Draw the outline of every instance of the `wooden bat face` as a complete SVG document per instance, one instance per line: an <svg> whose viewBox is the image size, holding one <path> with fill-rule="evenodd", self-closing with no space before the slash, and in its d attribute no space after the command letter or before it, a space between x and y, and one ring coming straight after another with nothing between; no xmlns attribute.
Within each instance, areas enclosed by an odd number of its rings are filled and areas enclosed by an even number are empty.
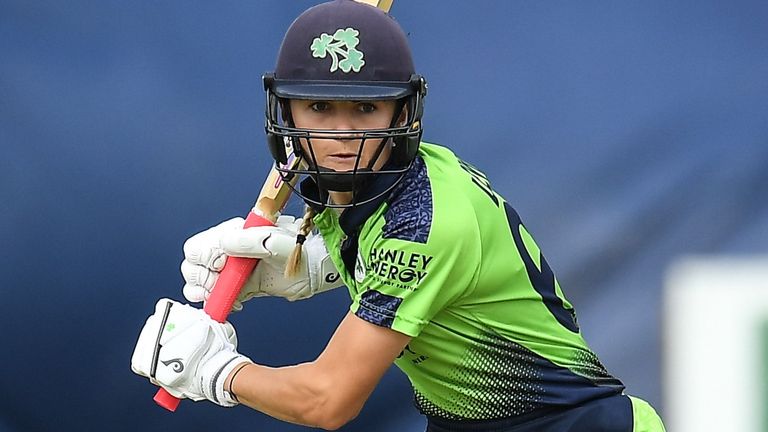
<svg viewBox="0 0 768 432"><path fill-rule="evenodd" d="M374 6L385 11L385 12L389 12L393 2L393 0L356 0L356 1Z"/></svg>
<svg viewBox="0 0 768 432"><path fill-rule="evenodd" d="M253 212L274 222L276 220L277 214L286 204L290 196L294 186L299 178L298 174L288 178L278 170L276 166L273 166L264 184L254 207ZM288 156L287 164L281 164L280 168L291 169L298 169L302 164L303 160L291 152ZM290 150L288 145L286 151Z"/></svg>

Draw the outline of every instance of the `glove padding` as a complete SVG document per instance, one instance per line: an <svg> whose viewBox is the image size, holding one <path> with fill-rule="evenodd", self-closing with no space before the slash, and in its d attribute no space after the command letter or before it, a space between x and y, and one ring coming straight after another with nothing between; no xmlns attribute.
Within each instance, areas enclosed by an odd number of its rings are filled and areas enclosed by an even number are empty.
<svg viewBox="0 0 768 432"><path fill-rule="evenodd" d="M161 299L157 302L154 314L149 317L140 334L131 361L131 367L134 373L149 378L152 383L161 386L176 398L188 398L196 401L207 399L221 406L229 407L238 404L237 400L223 388L224 382L233 369L239 364L252 361L236 351L237 341L235 330L230 323L219 323L210 318L204 311L167 299Z"/></svg>
<svg viewBox="0 0 768 432"><path fill-rule="evenodd" d="M184 245L185 258L181 265L181 271L186 283L183 288L184 297L191 302L199 302L207 300L226 261L227 256L257 258L261 261L244 285L233 306L233 310L242 310L242 302L258 296L277 296L293 301L310 297L317 293L329 290L342 285L339 275L327 252L322 238L318 235L308 235L302 247L302 259L297 274L289 280L283 276L286 263L296 244L296 237L303 220L287 216L279 216L275 226L243 228L244 222L243 218L233 218L189 238Z"/></svg>

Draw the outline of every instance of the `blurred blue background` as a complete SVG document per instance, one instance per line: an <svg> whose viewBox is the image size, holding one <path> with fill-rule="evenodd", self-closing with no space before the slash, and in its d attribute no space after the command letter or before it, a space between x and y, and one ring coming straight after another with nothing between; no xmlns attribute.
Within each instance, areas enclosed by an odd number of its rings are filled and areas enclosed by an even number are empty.
<svg viewBox="0 0 768 432"><path fill-rule="evenodd" d="M249 209L271 164L263 139L263 97L260 76L271 68L283 33L294 17L317 1L206 2L202 1L0 1L0 283L0 328L4 332L0 362L0 431L111 431L224 430L299 431L308 429L284 424L241 406L227 411L206 403L184 403L176 414L167 414L150 400L155 388L129 371L130 356L138 331L159 296L181 297L181 245L189 235ZM392 11L409 35L419 71L429 79L425 139L447 145L487 173L497 189L515 206L542 248L578 314L585 337L609 369L626 383L629 392L649 400L663 413L661 370L661 293L666 265L681 254L748 254L768 251L768 3L759 1L478 1L398 0ZM231 319L239 330L241 351L266 364L279 365L310 360L319 353L348 306L347 294L342 290L293 304L277 299L255 299ZM357 419L343 431L421 431L424 423L413 407L407 379L392 369Z"/></svg>

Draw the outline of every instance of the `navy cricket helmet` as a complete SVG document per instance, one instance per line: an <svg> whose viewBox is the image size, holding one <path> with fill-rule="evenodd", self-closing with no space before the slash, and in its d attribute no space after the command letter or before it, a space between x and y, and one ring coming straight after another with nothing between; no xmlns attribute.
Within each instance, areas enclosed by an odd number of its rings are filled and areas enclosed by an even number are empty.
<svg viewBox="0 0 768 432"><path fill-rule="evenodd" d="M391 16L378 8L351 0L334 0L308 9L293 22L285 35L278 54L275 71L263 77L266 94L266 130L268 147L282 176L310 175L322 191L353 192L353 202L347 206L316 202L295 190L306 202L333 207L348 207L361 204L357 196L373 176L388 175L403 177L415 159L422 133L421 120L426 87L425 78L415 73L410 47L402 29ZM397 102L393 118L388 128L354 130L354 137L361 140L356 163L352 170L340 172L317 164L312 147L312 139L349 139L350 131L298 128L293 123L288 99L327 101L370 101L393 100ZM368 166L361 166L361 155L367 139L381 142ZM392 145L391 155L384 168L373 172L373 166L386 145ZM407 110L406 122L397 124L403 109ZM294 157L302 158L302 165L288 162ZM301 140L307 143L307 151L301 148ZM365 202L381 197L381 193Z"/></svg>

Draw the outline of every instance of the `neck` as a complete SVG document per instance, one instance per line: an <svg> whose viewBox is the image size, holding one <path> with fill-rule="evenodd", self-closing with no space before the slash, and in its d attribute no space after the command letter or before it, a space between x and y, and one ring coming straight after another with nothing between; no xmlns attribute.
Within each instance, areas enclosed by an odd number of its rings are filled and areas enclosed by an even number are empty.
<svg viewBox="0 0 768 432"><path fill-rule="evenodd" d="M352 202L353 196L353 192L343 192L329 191L329 196L332 203L337 204L346 205Z"/></svg>

